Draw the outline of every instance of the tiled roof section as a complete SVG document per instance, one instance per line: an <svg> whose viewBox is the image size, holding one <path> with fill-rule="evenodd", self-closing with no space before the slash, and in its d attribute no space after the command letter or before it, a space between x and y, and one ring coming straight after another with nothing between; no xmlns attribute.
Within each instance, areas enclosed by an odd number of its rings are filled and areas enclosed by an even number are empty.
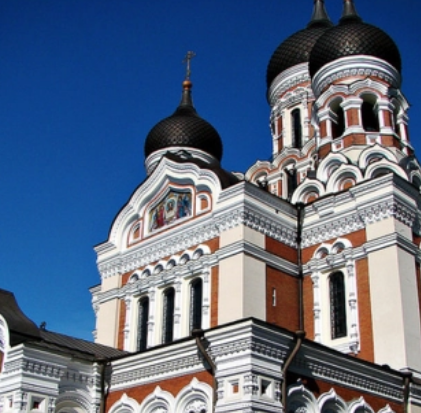
<svg viewBox="0 0 421 413"><path fill-rule="evenodd" d="M117 349L85 340L76 338L58 333L52 332L45 330L40 330L41 340L35 344L39 346L66 353L67 354L78 355L83 358L84 357L96 359L112 358L122 356L129 353Z"/></svg>
<svg viewBox="0 0 421 413"><path fill-rule="evenodd" d="M325 65L339 58L356 55L367 55L379 58L391 64L399 72L401 72L401 59L399 51L396 45L389 35L380 29L372 25L364 23L356 19L347 18L342 20L340 24L329 30L319 38L311 52L310 59L310 75L313 76Z"/></svg>
<svg viewBox="0 0 421 413"><path fill-rule="evenodd" d="M171 147L193 148L201 150L213 156L220 161L222 157L223 148L221 139L218 133L213 126L198 115L193 105L191 95L191 84L189 83L184 88L181 102L174 114L162 120L152 128L147 137L145 143L144 152L146 157L158 150Z"/></svg>
<svg viewBox="0 0 421 413"><path fill-rule="evenodd" d="M333 26L329 18L324 4L324 0L315 0L314 4L312 17L306 29L300 31L292 35L280 44L271 57L267 70L267 87L269 88L274 79L281 73L287 69L301 63L305 63L309 62L311 50L318 39L326 30Z"/></svg>
<svg viewBox="0 0 421 413"><path fill-rule="evenodd" d="M319 25L311 26L292 35L279 45L273 54L268 65L266 78L268 88L276 77L285 70L301 63L305 63L309 61L311 51L319 38L331 27L331 24L326 23Z"/></svg>
<svg viewBox="0 0 421 413"><path fill-rule="evenodd" d="M13 293L2 289L0 289L0 313L7 322L10 334L10 344L13 346L31 339L40 337L39 329L32 320L29 319L21 310L17 303Z"/></svg>

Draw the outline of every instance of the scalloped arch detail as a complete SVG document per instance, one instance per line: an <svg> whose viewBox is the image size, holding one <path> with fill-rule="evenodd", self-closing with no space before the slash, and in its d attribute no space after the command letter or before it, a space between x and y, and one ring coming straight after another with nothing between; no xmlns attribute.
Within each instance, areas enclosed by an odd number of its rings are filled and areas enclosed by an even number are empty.
<svg viewBox="0 0 421 413"><path fill-rule="evenodd" d="M328 181L326 188L326 192L337 192L347 188L344 188L343 184L349 179L353 180L353 186L359 182L363 181L363 176L359 168L353 165L346 165L342 164L340 167L333 172Z"/></svg>
<svg viewBox="0 0 421 413"><path fill-rule="evenodd" d="M358 160L358 164L361 170L365 170L369 165L373 163L373 160L381 159L385 159L391 162L398 163L396 156L388 149L376 144L375 146L369 147L363 151L360 155Z"/></svg>
<svg viewBox="0 0 421 413"><path fill-rule="evenodd" d="M295 190L291 199L291 202L295 204L300 202L304 203L310 201L307 199L311 196L319 197L325 195L325 189L323 185L320 181L312 179L306 178L300 186Z"/></svg>
<svg viewBox="0 0 421 413"><path fill-rule="evenodd" d="M366 168L365 175L365 180L373 179L381 174L390 173L394 173L399 176L408 181L408 177L403 169L398 165L388 160L383 160L371 164Z"/></svg>

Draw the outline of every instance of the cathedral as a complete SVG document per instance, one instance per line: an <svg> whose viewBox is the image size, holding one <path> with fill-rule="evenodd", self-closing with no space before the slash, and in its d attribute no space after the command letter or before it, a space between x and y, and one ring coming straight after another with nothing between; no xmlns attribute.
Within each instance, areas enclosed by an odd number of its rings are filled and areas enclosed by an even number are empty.
<svg viewBox="0 0 421 413"><path fill-rule="evenodd" d="M93 343L38 327L21 311L13 293L0 289L0 413L228 413L232 412L297 413L421 413L421 194L421 169L411 144L408 126L408 103L401 90L401 61L399 49L386 32L364 21L353 0L344 0L340 22L331 22L323 0L314 0L312 16L304 28L283 40L270 58L266 74L272 148L269 161L256 161L244 174L231 172L222 166L223 143L216 129L196 112L190 75L191 51L186 56L187 72L175 112L157 123L145 138L144 152L147 175L113 219L105 242L95 246L100 283L90 289L96 321Z"/></svg>

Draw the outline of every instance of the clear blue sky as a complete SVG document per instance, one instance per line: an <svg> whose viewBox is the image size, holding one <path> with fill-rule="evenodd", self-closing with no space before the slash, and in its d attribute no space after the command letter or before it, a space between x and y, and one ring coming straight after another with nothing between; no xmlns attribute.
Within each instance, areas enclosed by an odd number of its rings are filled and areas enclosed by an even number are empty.
<svg viewBox="0 0 421 413"><path fill-rule="evenodd" d="M94 324L88 288L100 282L93 246L105 240L113 218L145 176L143 146L147 133L158 121L172 113L179 102L184 70L181 62L187 50L194 50L198 56L192 62L193 97L198 112L218 130L224 142L223 165L226 169L245 172L257 159L269 159L271 152L271 139L268 127L269 110L265 97L265 72L270 56L281 41L307 24L311 14L313 0L155 0L3 0L0 4L0 171L1 205L0 226L0 287L14 292L24 312L37 323L47 321L47 329L90 339ZM365 21L381 27L393 37L401 51L403 62L403 92L412 104L410 126L412 141L421 156L421 95L419 74L421 62L420 37L421 2L417 0L356 0L358 11ZM342 0L325 0L330 17L337 23L342 9Z"/></svg>

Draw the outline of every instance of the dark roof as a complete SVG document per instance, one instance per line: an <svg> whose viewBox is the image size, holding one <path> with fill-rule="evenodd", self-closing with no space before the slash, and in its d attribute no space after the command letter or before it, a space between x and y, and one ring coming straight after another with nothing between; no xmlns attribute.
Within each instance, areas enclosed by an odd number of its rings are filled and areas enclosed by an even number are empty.
<svg viewBox="0 0 421 413"><path fill-rule="evenodd" d="M267 70L266 79L268 89L276 77L285 70L301 63L309 62L310 58L310 53L317 41L332 25L327 25L312 26L293 34L280 44L271 57Z"/></svg>
<svg viewBox="0 0 421 413"><path fill-rule="evenodd" d="M41 341L37 341L35 344L42 347L68 354L75 355L77 354L83 358L84 356L89 358L98 359L118 357L129 353L114 348L69 336L62 334L40 329Z"/></svg>
<svg viewBox="0 0 421 413"><path fill-rule="evenodd" d="M372 25L362 22L360 17L344 16L338 25L328 30L318 39L311 52L310 59L310 74L312 77L325 65L339 58L356 55L365 55L379 58L391 64L399 72L401 72L401 59L399 51L396 45L389 35L382 30Z"/></svg>
<svg viewBox="0 0 421 413"><path fill-rule="evenodd" d="M18 305L13 293L0 288L0 313L6 321L8 326L10 337L10 345L13 346L23 343L31 344L36 346L66 354L77 355L82 358L94 359L98 359L122 356L129 353L114 348L61 334L48 331L39 327L23 313Z"/></svg>
<svg viewBox="0 0 421 413"><path fill-rule="evenodd" d="M316 0L314 3L313 13L310 21L306 28L292 35L280 44L273 54L268 65L266 77L268 89L276 77L285 70L301 63L305 63L309 61L311 51L318 38L328 29L333 26L327 14L323 0Z"/></svg>
<svg viewBox="0 0 421 413"><path fill-rule="evenodd" d="M8 325L10 336L10 344L13 346L28 340L29 339L38 338L40 337L39 330L35 323L24 314L17 303L13 293L2 289L0 289L0 315L2 315L6 321Z"/></svg>
<svg viewBox="0 0 421 413"><path fill-rule="evenodd" d="M198 115L193 105L191 95L191 84L188 80L183 83L183 93L181 102L174 114L164 119L153 127L146 138L144 152L146 157L158 150L173 147L181 147L186 149L193 148L201 150L213 156L219 161L221 160L223 151L221 138L213 126Z"/></svg>

